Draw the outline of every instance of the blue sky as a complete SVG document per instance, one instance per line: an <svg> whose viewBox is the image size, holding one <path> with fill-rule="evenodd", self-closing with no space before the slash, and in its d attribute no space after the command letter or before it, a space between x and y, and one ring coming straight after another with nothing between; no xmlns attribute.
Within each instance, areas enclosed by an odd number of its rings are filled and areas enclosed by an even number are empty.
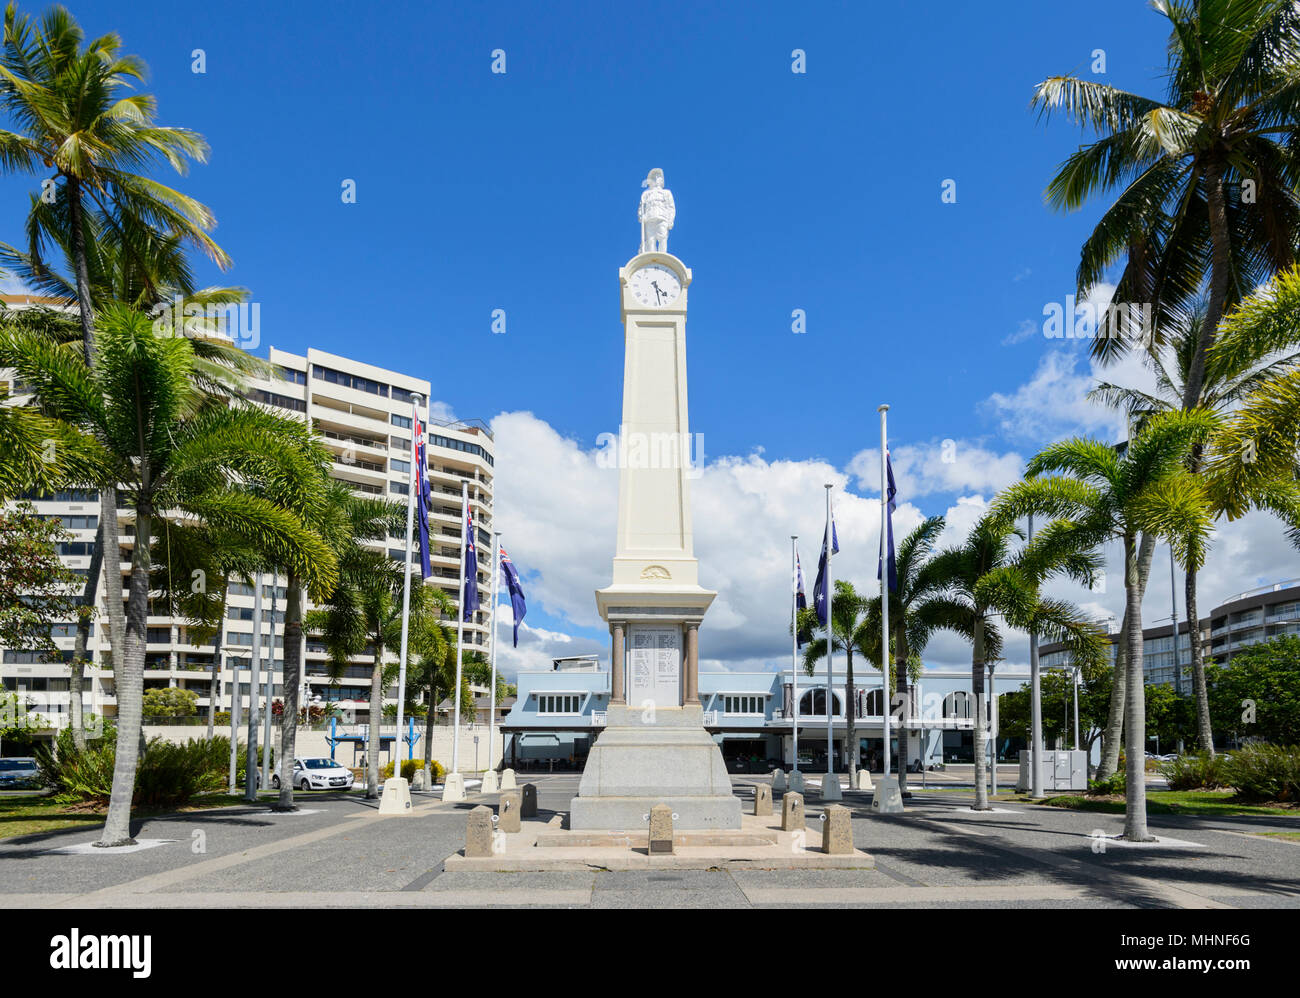
<svg viewBox="0 0 1300 998"><path fill-rule="evenodd" d="M208 6L84 1L71 6L89 35L114 29L149 64L162 122L197 128L213 145L211 161L177 183L215 210L218 240L236 262L227 274L200 266L203 282L243 284L261 305L262 343L299 351L309 345L430 378L437 396L462 417L530 412L498 427L538 433L573 458L618 425L622 362L616 271L637 249L639 183L651 166L662 166L679 208L669 247L694 270L688 331L692 427L734 481L788 467L808 470L806 527L771 524L772 536L811 535L821 500L819 461L864 495L849 472L870 466L879 401L891 402L891 444L916 450L901 484L917 518L990 493L1036 447L1066 432L1110 432L1080 407L1088 366L1081 349L1035 335L1044 305L1072 294L1079 246L1103 205L1066 217L1044 206L1042 192L1056 165L1081 142L1078 130L1062 120L1043 125L1028 108L1033 86L1049 74L1089 73L1095 49L1105 50L1105 82L1146 93L1163 93L1164 21L1139 0L1065 3L917 4L293 3ZM600 643L585 578L565 581L560 513L519 532L511 556L537 587L529 624ZM540 469L526 463L540 447L501 441L502 518L525 519ZM780 651L779 596L772 612L734 608L762 640L721 643L718 661L759 662ZM697 544L724 552L742 542L702 515L697 497ZM961 474L935 470L933 451L950 439L970 457ZM7 203L24 205L30 178L3 178ZM863 548L874 551L867 501L854 514L847 495L845 516L861 516ZM604 560L592 571L606 576L614 537L598 537ZM1249 570L1222 581L1227 590L1254 584ZM791 310L807 312L807 334L791 332ZM507 334L492 334L491 313L506 309ZM357 204L340 201L343 180L357 182ZM13 210L5 238L20 239L21 209ZM765 555L779 586L785 568L773 549ZM492 50L505 50L506 74L491 73ZM793 49L806 52L806 74L791 72ZM942 203L941 184L956 181L956 204ZM192 50L202 48L207 72L191 72Z"/></svg>

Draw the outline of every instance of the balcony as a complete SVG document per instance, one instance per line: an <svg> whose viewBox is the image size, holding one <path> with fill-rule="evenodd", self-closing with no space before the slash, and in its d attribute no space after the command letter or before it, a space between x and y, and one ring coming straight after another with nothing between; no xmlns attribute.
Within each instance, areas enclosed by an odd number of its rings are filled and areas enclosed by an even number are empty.
<svg viewBox="0 0 1300 998"><path fill-rule="evenodd" d="M595 711L593 710L590 715L591 727L604 727L607 722L607 711Z"/></svg>

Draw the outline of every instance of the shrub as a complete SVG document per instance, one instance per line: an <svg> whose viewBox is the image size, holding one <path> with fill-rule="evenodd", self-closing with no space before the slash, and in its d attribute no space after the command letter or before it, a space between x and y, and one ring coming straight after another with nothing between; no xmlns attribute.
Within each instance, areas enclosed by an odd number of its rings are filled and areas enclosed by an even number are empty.
<svg viewBox="0 0 1300 998"><path fill-rule="evenodd" d="M142 708L144 717L174 717L191 716L197 713L198 693L192 690L177 688L159 688L144 691Z"/></svg>
<svg viewBox="0 0 1300 998"><path fill-rule="evenodd" d="M228 773L228 755L222 761L226 770L224 774L212 765L213 745L217 740L198 739L176 744L156 738L149 741L137 775L134 804L152 807L170 807L184 805L201 793L219 791L224 787Z"/></svg>
<svg viewBox="0 0 1300 998"><path fill-rule="evenodd" d="M423 759L403 760L401 770L402 777L409 781L413 779L415 771L423 769L424 763ZM435 760L430 763L431 775L435 783L440 783L446 772L445 768ZM394 767L391 761L381 769L381 778L386 779L393 777Z"/></svg>
<svg viewBox="0 0 1300 998"><path fill-rule="evenodd" d="M1242 796L1251 800L1290 803L1300 802L1300 747L1263 744L1251 744L1233 752L1224 764L1224 774L1226 782L1237 789Z"/></svg>
<svg viewBox="0 0 1300 998"><path fill-rule="evenodd" d="M1089 781L1087 794L1105 796L1122 794L1126 792L1126 771L1121 767L1117 772L1107 779L1101 780L1094 779Z"/></svg>
<svg viewBox="0 0 1300 998"><path fill-rule="evenodd" d="M1180 791L1205 789L1209 790L1229 785L1225 772L1226 762L1222 756L1211 757L1205 751L1181 756L1175 759L1163 762L1158 766L1158 772L1165 777L1171 790Z"/></svg>

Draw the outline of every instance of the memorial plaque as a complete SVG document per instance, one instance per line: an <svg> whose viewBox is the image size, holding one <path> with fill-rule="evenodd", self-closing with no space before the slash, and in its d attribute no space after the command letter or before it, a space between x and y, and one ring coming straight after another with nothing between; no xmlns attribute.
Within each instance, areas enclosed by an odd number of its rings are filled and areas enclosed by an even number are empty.
<svg viewBox="0 0 1300 998"><path fill-rule="evenodd" d="M652 702L656 707L676 707L681 705L681 630L676 627L651 627L635 626L630 629L628 656L628 706L642 707Z"/></svg>

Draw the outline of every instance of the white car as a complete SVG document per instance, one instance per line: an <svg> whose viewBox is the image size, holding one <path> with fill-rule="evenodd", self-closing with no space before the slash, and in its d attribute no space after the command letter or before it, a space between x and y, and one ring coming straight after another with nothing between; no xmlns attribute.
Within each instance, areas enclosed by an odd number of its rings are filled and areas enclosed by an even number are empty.
<svg viewBox="0 0 1300 998"><path fill-rule="evenodd" d="M316 790L350 790L354 782L352 771L326 756L318 758L295 758L291 782L295 787L303 791ZM278 790L280 786L280 778L278 773L272 776L272 786Z"/></svg>

